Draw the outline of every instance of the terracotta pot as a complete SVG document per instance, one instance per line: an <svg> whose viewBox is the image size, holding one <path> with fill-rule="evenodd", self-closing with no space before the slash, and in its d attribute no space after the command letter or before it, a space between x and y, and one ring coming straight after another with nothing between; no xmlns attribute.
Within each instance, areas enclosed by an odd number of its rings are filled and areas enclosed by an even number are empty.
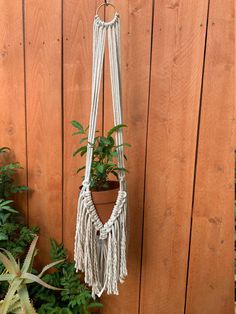
<svg viewBox="0 0 236 314"><path fill-rule="evenodd" d="M116 201L119 189L119 182L115 181L109 181L110 190L100 191L93 191L91 192L93 201L96 208L97 213L103 224L107 222L109 219Z"/></svg>

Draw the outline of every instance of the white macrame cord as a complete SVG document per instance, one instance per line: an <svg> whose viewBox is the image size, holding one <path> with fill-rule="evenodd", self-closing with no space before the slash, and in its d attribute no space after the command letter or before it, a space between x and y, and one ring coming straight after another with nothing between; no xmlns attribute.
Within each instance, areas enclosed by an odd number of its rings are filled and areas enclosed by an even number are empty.
<svg viewBox="0 0 236 314"><path fill-rule="evenodd" d="M93 146L97 120L99 96L105 48L106 34L108 35L108 40L110 67L112 98L114 118L114 126L122 124L121 95L120 62L120 21L118 13L116 13L113 20L108 23L101 21L98 15L95 16L93 30L93 59L91 112L88 135L88 141L86 161L85 176L78 201L75 242L74 254L76 271L80 270L85 273L85 282L92 287L92 294L100 297L105 290L109 294L118 294L118 282L122 282L127 275L126 254L126 241L127 191L124 171L119 171L119 190L116 202L109 220L103 225L96 211L92 198L90 188L90 176L93 151ZM119 168L124 168L123 135L121 128L116 132L117 158Z"/></svg>

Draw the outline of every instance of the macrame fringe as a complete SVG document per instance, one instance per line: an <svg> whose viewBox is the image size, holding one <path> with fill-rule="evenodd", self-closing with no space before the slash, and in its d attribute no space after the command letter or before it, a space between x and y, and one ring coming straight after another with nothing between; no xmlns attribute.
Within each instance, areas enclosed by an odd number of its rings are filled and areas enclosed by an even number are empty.
<svg viewBox="0 0 236 314"><path fill-rule="evenodd" d="M76 263L76 270L82 270L85 274L85 282L92 287L92 294L94 298L96 294L99 298L105 290L109 294L118 294L118 282L122 282L127 275L126 254L126 230L127 202L127 195L126 191L119 191L117 200L111 216L107 223L103 225L100 220L97 214L91 198L91 192L84 189L81 189L78 205L77 223L74 254Z"/></svg>

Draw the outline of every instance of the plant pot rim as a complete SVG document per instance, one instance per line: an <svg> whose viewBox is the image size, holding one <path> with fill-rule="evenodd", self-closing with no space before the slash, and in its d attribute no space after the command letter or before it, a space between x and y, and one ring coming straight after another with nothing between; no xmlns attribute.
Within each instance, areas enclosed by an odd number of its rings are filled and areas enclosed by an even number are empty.
<svg viewBox="0 0 236 314"><path fill-rule="evenodd" d="M119 188L119 181L111 180L106 181L108 182L110 186L109 187L108 189L104 190L97 190L91 189L89 190L93 193L91 194L98 193L104 193L114 190L118 190ZM80 189L81 190L83 186L81 184Z"/></svg>

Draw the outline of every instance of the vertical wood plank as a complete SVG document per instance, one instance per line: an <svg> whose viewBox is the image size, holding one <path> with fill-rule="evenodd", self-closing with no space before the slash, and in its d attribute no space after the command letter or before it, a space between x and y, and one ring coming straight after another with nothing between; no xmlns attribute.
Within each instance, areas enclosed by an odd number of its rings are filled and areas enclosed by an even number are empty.
<svg viewBox="0 0 236 314"><path fill-rule="evenodd" d="M25 112L24 89L24 65L23 40L22 0L18 0L11 2L3 0L0 0L0 11L1 13L0 24L0 99L1 114L0 115L0 130L1 146L7 146L11 148L10 160L19 161L24 168L26 168L26 148L25 125ZM20 195L20 198L17 198L17 205L27 216L27 195L25 193ZM26 169L20 172L19 181L23 184L27 184Z"/></svg>
<svg viewBox="0 0 236 314"><path fill-rule="evenodd" d="M63 19L64 31L64 54L63 52L64 66L64 172L63 225L63 243L68 250L71 258L73 255L74 239L78 196L81 183L81 174L76 174L76 170L85 164L85 159L79 156L75 157L71 156L79 145L79 137L72 137L72 133L76 130L70 124L71 120L76 120L86 126L88 125L91 106L91 84L92 80L91 76L92 70L92 43L93 21L97 5L97 1L86 1L68 0L64 2ZM101 101L99 106L98 129L102 124L102 104Z"/></svg>
<svg viewBox="0 0 236 314"><path fill-rule="evenodd" d="M141 288L140 313L156 313L167 314L184 312L186 280L192 200L195 154L200 94L207 15L207 1L184 0L180 1L169 1L157 0L155 4L155 15L154 24L151 87L148 134L144 221L143 250Z"/></svg>
<svg viewBox="0 0 236 314"><path fill-rule="evenodd" d="M223 3L219 0L211 0L210 7L203 89L197 165L196 175L195 196L193 212L192 237L190 255L190 263L186 313L212 313L217 314L234 313L234 215L233 207L234 195L234 140L233 135L234 96L234 1L228 0Z"/></svg>
<svg viewBox="0 0 236 314"><path fill-rule="evenodd" d="M144 172L145 164L145 154L148 106L151 37L152 15L152 1L144 1L136 0L134 1L114 1L121 18L121 51L123 106L123 112L124 122L129 127L124 131L125 141L133 146L126 151L128 159L126 167L129 171L128 178L129 210L129 238L128 261L128 276L124 284L119 286L119 296L109 296L103 295L102 300L104 307L101 313L126 314L138 314L139 302L140 274L141 260L142 227L143 211ZM105 130L113 126L113 119L109 68L108 61L108 55L106 55L105 75L104 119L104 124ZM115 12L110 7L106 9L106 20L110 20Z"/></svg>
<svg viewBox="0 0 236 314"><path fill-rule="evenodd" d="M27 115L28 161L28 175L29 185L32 190L29 200L29 223L32 225L37 225L41 227L40 238L40 257L41 261L45 261L48 254L49 246L49 238L54 238L61 242L62 226L62 141L61 86L61 1L55 0L46 1L40 0L25 0L25 22L26 54L26 93Z"/></svg>

